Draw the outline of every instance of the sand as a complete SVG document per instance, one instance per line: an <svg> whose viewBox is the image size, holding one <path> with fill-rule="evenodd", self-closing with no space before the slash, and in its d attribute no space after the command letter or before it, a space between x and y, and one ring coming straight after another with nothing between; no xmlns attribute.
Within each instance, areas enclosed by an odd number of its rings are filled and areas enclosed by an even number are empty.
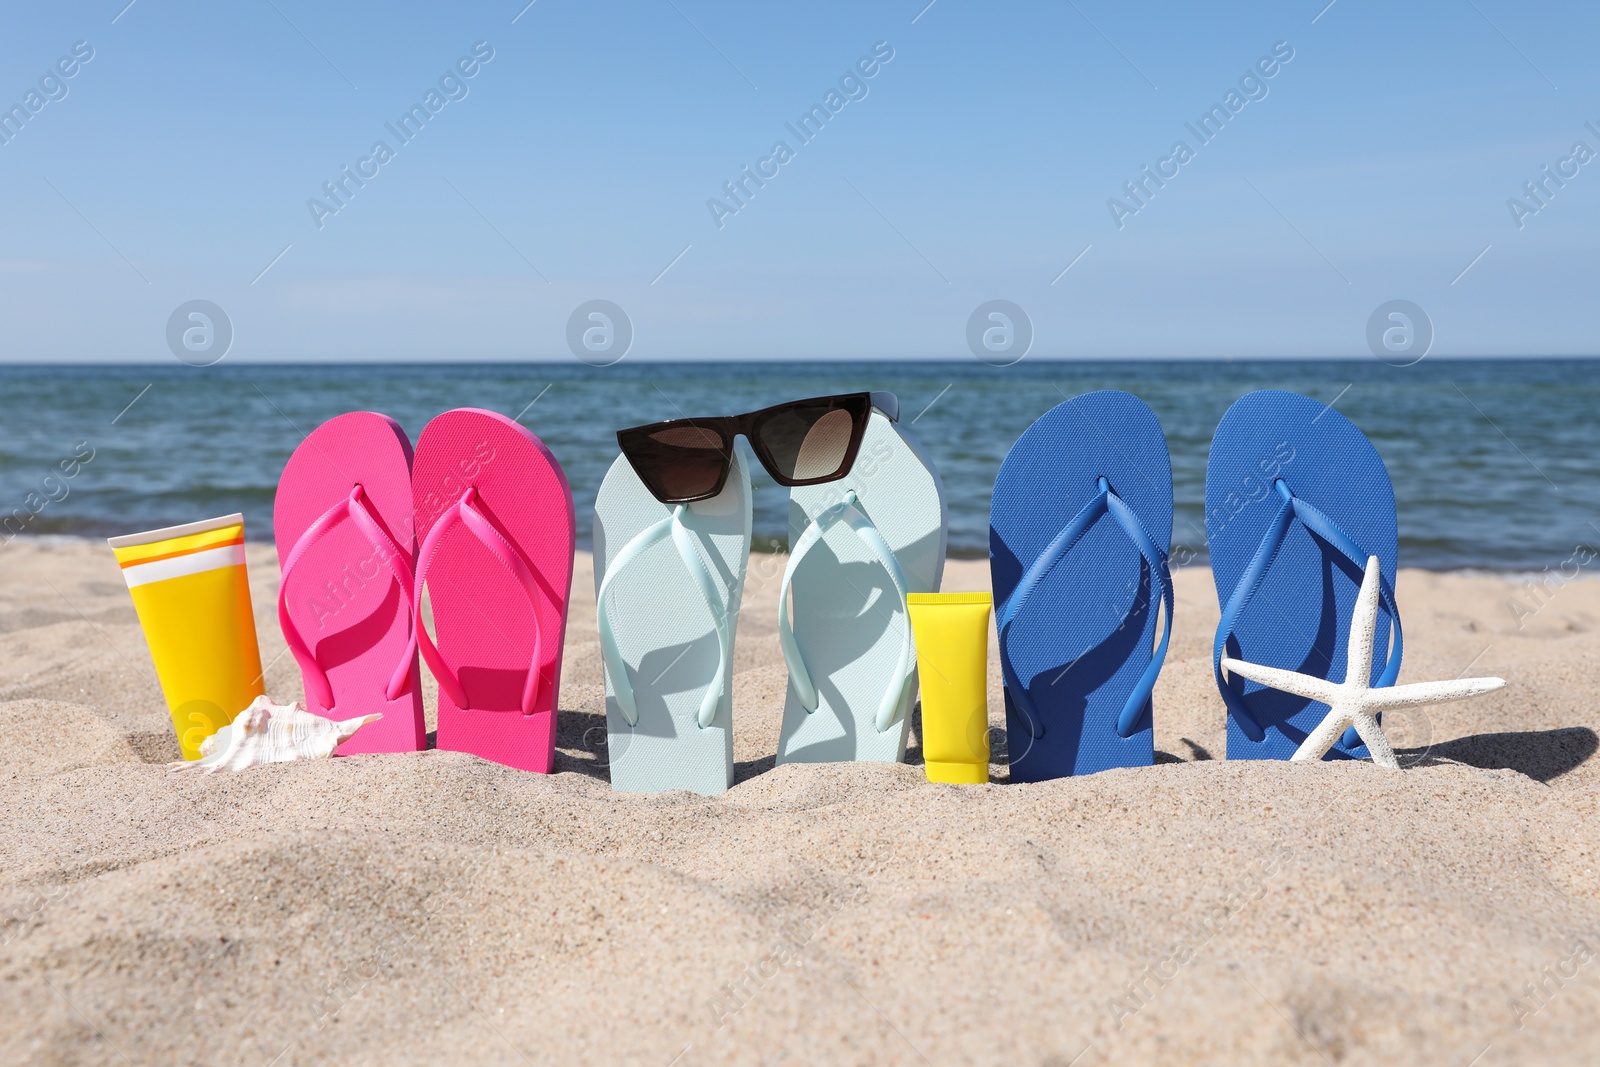
<svg viewBox="0 0 1600 1067"><path fill-rule="evenodd" d="M205 778L167 774L177 749L129 598L102 543L17 541L0 551L0 1062L54 1064L768 1063L1473 1064L1600 1063L1600 762L1593 758L1600 719L1600 582L1582 579L1533 599L1507 577L1402 572L1398 591L1408 633L1403 681L1499 673L1507 689L1390 721L1406 770L1387 773L1369 764L1229 763L1208 658L1217 607L1205 569L1179 571L1174 642L1155 697L1157 765L1035 785L1009 785L1001 763L986 787L927 784L913 740L908 765L772 766L785 679L773 621L781 558L755 557L738 641L735 692L737 784L723 797L617 795L608 788L590 560L580 558L563 681L559 773L542 778L450 752L349 758ZM248 552L270 692L299 700L300 678L274 623L276 564L269 546ZM946 589L986 588L984 563L951 562ZM1002 723L996 675L990 717Z"/></svg>

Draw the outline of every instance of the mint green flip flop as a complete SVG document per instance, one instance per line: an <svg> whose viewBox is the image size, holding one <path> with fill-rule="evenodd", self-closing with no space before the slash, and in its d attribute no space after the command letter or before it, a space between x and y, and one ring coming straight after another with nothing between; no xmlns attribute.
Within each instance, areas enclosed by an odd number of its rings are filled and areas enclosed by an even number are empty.
<svg viewBox="0 0 1600 1067"><path fill-rule="evenodd" d="M661 503L648 490L625 457L618 456L602 483L595 505L594 550L598 624L605 670L609 769L614 789L632 792L687 790L706 795L724 792L732 783L733 759L731 700L733 647L752 530L752 496L748 471L735 453L723 490L714 497L678 506Z"/></svg>
<svg viewBox="0 0 1600 1067"><path fill-rule="evenodd" d="M910 709L917 692L916 660L906 605L906 595L939 590L947 543L947 506L942 481L915 443L884 413L874 409L851 472L837 481L791 489L790 524L791 553L779 595L779 636L790 676L776 762L903 761Z"/></svg>

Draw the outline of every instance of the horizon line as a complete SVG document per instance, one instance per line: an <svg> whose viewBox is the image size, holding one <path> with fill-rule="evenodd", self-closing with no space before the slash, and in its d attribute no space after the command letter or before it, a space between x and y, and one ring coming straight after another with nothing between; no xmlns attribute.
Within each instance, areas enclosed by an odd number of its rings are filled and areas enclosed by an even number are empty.
<svg viewBox="0 0 1600 1067"><path fill-rule="evenodd" d="M191 366L172 358L108 360L100 359L13 360L0 357L0 368L110 367L191 369L204 370L235 365L252 367L377 366L590 366L597 371L620 365L837 364L929 364L990 366L969 356L893 357L829 356L801 357L645 357L599 368L570 356L551 358L482 357L463 359L413 357L393 358L360 358L333 360L308 357L248 358L221 361L206 367ZM991 369L1006 370L1026 364L1190 363L1294 363L1299 362L1384 363L1370 354L1347 355L1237 356L1165 355L1134 356L1038 357ZM1426 362L1564 361L1600 361L1600 352L1583 354L1474 354L1432 355L1400 369Z"/></svg>

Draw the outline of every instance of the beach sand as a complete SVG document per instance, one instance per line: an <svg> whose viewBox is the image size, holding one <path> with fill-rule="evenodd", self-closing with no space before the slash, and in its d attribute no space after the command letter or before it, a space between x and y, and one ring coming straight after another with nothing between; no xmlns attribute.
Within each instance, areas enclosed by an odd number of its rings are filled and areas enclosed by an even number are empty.
<svg viewBox="0 0 1600 1067"><path fill-rule="evenodd" d="M782 558L755 556L738 637L734 713L738 783L723 797L617 795L606 781L601 679L589 558L579 558L563 679L559 773L537 777L455 753L355 757L209 777L168 775L178 749L127 592L103 542L17 541L0 551L0 915L0 1063L387 1064L704 1063L1469 1064L1600 1063L1600 862L1600 581L1572 581L1521 621L1509 602L1537 605L1506 577L1401 572L1406 681L1498 673L1509 686L1485 697L1393 717L1388 726L1408 768L1395 774L1367 764L1229 763L1208 658L1218 607L1205 569L1179 571L1173 645L1155 695L1157 766L1012 786L998 763L986 787L927 784L913 738L908 765L772 766L785 681L774 621ZM269 546L251 546L248 557L270 693L299 700L300 678L275 624L276 561ZM951 561L945 589L986 589L986 563ZM991 722L1002 725L997 671L991 671Z"/></svg>

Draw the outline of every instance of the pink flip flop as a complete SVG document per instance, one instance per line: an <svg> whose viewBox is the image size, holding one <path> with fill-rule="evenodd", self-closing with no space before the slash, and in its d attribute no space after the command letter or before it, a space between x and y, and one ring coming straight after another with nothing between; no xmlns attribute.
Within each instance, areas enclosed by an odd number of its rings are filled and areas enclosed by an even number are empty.
<svg viewBox="0 0 1600 1067"><path fill-rule="evenodd" d="M440 684L437 748L465 752L520 769L549 774L553 763L559 679L573 564L575 519L570 487L557 460L536 436L505 416L481 409L456 409L433 418L419 438L412 482L413 515L421 547L416 577L419 604L415 627L424 659ZM439 647L429 637L420 617L421 589L427 585Z"/></svg>
<svg viewBox="0 0 1600 1067"><path fill-rule="evenodd" d="M283 634L303 673L307 710L328 718L346 718L375 713L383 715L339 747L338 754L418 751L425 747L425 729L413 618L414 612L411 446L402 428L383 414L356 411L331 419L306 437L288 461L279 482L274 506L274 531L282 573L278 611Z"/></svg>

